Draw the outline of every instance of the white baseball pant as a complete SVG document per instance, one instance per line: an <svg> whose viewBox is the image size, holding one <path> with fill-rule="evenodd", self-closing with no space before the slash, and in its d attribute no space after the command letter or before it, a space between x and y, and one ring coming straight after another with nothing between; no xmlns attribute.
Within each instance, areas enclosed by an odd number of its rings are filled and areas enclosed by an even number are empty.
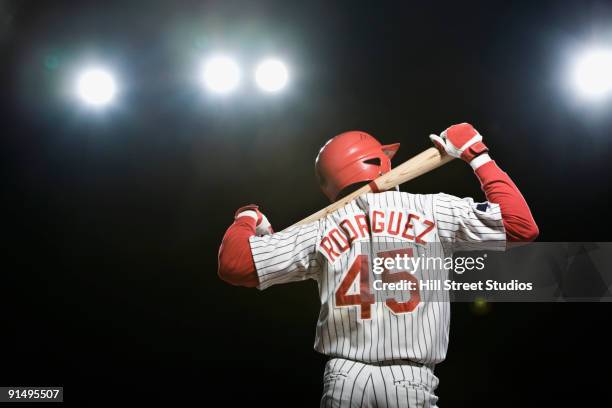
<svg viewBox="0 0 612 408"><path fill-rule="evenodd" d="M399 360L377 363L365 363L339 358L332 358L327 362L324 377L324 388L320 408L384 407L403 408L436 408L437 398L434 393L438 383L438 379L433 372L433 367L419 364L404 360Z"/></svg>

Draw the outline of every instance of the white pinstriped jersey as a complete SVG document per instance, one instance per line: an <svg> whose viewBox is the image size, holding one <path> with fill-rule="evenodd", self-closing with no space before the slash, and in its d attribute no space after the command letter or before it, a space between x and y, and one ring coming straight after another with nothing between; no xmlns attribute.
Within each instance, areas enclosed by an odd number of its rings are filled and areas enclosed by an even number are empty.
<svg viewBox="0 0 612 408"><path fill-rule="evenodd" d="M315 349L326 355L367 362L375 362L406 359L426 364L435 364L445 359L447 349L450 313L448 292L438 290L435 301L419 301L410 291L408 298L374 301L371 296L371 279L360 275L362 262L372 262L363 248L375 243L378 249L400 244L414 247L427 252L426 257L449 257L454 247L473 242L494 242L498 249L505 249L505 234L499 205L492 203L477 204L470 198L461 199L447 194L422 195L391 191L362 196L321 220L262 237L251 237L250 242L261 290L276 284L312 279L318 282L321 308L316 330ZM424 268L421 272L424 278L431 277L446 279L450 271L443 269L431 270Z"/></svg>

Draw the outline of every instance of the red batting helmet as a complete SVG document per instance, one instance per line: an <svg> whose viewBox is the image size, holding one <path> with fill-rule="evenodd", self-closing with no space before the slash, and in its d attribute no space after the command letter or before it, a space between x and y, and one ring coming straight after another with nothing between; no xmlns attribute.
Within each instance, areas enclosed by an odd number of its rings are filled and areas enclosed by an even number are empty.
<svg viewBox="0 0 612 408"><path fill-rule="evenodd" d="M357 183L370 182L391 169L391 159L399 148L399 143L388 145L383 145L374 137L364 132L358 131L350 131L338 135L328 141L321 149L316 159L315 166L316 172L322 191L332 202L338 200L340 192L349 186Z"/></svg>

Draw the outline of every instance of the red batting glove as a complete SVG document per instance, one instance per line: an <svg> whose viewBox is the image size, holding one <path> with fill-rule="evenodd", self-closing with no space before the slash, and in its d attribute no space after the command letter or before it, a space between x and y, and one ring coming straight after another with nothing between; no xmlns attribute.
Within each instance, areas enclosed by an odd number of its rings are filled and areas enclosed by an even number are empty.
<svg viewBox="0 0 612 408"><path fill-rule="evenodd" d="M259 206L252 204L240 208L236 211L235 215L235 219L237 219L244 216L248 216L252 218L256 221L256 235L260 236L265 235L271 234L274 232L272 227L270 223L265 215L259 211Z"/></svg>
<svg viewBox="0 0 612 408"><path fill-rule="evenodd" d="M430 138L435 145L442 151L453 157L459 158L471 164L476 157L488 152L488 148L482 143L482 137L474 127L467 123L460 123L452 126L448 128L439 135L431 134Z"/></svg>

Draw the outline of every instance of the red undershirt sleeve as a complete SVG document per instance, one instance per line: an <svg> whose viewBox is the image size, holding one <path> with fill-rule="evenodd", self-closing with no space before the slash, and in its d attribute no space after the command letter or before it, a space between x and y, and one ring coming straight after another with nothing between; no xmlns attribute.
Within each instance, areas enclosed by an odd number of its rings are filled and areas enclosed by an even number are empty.
<svg viewBox="0 0 612 408"><path fill-rule="evenodd" d="M218 275L224 281L233 285L249 287L257 287L259 283L254 263L249 241L250 237L255 235L256 221L251 217L247 216L243 216L236 219L232 225L227 230L224 236L219 250L218 261Z"/></svg>
<svg viewBox="0 0 612 408"><path fill-rule="evenodd" d="M489 202L495 203L500 206L503 221L508 241L521 242L532 241L537 238L539 231L538 227L533 218L528 205L517 187L510 178L507 173L500 169L494 161L489 161L478 168L475 172L481 183L481 186Z"/></svg>

